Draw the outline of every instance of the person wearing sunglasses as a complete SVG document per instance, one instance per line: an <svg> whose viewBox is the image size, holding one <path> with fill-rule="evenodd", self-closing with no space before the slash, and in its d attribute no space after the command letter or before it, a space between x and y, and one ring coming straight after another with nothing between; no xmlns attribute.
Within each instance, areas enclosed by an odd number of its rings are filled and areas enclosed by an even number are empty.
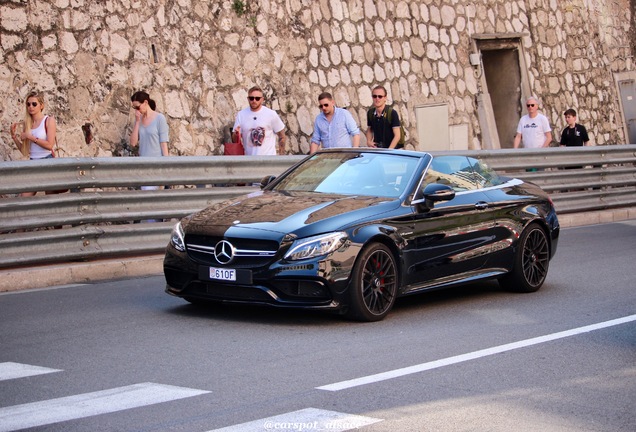
<svg viewBox="0 0 636 432"><path fill-rule="evenodd" d="M238 112L233 127L232 138L234 142L237 142L237 134L241 134L242 141L245 151L245 155L277 155L276 139L278 138L278 154L284 153L286 139L284 123L275 111L263 105L264 99L264 93L260 87L254 86L248 90L248 100L249 106Z"/></svg>
<svg viewBox="0 0 636 432"><path fill-rule="evenodd" d="M45 107L43 94L33 91L27 95L25 106L25 117L22 123L23 131L18 131L19 123L13 123L11 126L11 134L15 144L24 156L34 160L44 159L53 157L52 153L56 140L56 122L54 118L43 113Z"/></svg>
<svg viewBox="0 0 636 432"><path fill-rule="evenodd" d="M366 131L367 147L391 148L404 148L404 129L401 125L399 115L393 107L387 105L387 92L384 86L377 86L372 89L373 107L367 111L367 129Z"/></svg>
<svg viewBox="0 0 636 432"><path fill-rule="evenodd" d="M19 123L13 123L10 128L12 139L22 154L32 160L42 160L54 157L53 152L56 141L56 133L57 125L54 117L44 114L43 112L45 105L44 100L44 96L41 92L32 91L27 95L25 105L25 116L23 121ZM34 196L38 192L22 192L20 196ZM46 194L52 194L58 192L52 191L46 191ZM22 131L18 131L20 124L22 127Z"/></svg>
<svg viewBox="0 0 636 432"><path fill-rule="evenodd" d="M552 131L548 119L544 115L539 112L539 100L535 97L529 97L526 101L527 114L521 117L519 121L515 137L513 143L513 148L519 148L521 144L526 148L540 148L549 147L552 141Z"/></svg>
<svg viewBox="0 0 636 432"><path fill-rule="evenodd" d="M314 124L314 131L311 139L310 154L314 153L320 148L353 147L359 147L360 139L360 130L353 117L349 111L343 108L336 107L335 102L332 96L329 92L323 92L318 97L320 113L316 118Z"/></svg>

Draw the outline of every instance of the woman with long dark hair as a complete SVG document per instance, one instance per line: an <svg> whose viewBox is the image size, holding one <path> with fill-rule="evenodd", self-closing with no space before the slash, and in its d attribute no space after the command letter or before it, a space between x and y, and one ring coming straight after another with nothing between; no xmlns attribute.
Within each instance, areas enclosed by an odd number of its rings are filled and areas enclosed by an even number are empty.
<svg viewBox="0 0 636 432"><path fill-rule="evenodd" d="M130 143L132 147L139 145L139 155L143 157L164 156L168 156L169 128L165 116L160 113L155 111L156 107L155 101L150 98L149 94L143 91L137 91L131 97L131 105L135 112L135 123L130 138Z"/></svg>
<svg viewBox="0 0 636 432"><path fill-rule="evenodd" d="M169 155L168 149L169 129L166 119L164 115L155 111L156 107L155 101L150 98L149 94L143 91L137 91L131 97L131 105L135 112L135 123L130 138L130 143L132 147L139 145L139 155L142 157L160 157ZM141 186L141 190L157 190L161 187L157 185L152 185L148 186ZM158 220L147 220L143 222L155 222Z"/></svg>

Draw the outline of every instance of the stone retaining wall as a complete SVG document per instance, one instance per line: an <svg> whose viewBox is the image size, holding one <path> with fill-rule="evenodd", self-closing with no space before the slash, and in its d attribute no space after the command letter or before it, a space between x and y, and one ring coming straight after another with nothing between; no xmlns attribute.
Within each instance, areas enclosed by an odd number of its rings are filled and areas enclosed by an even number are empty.
<svg viewBox="0 0 636 432"><path fill-rule="evenodd" d="M316 96L323 90L332 91L339 106L347 107L366 130L366 108L372 105L371 88L379 83L386 86L406 125L409 145L418 149L415 108L437 102L449 104L449 124L468 124L469 149L484 147L476 103L481 85L468 56L474 52L474 34L520 34L530 89L543 99L544 110L556 131L563 128L562 111L574 105L596 144L625 143L614 73L634 70L634 0L516 0L486 0L479 2L464 0L233 0L229 1L173 0L0 0L0 154L5 161L21 158L9 136L9 124L24 117L24 96L34 88L47 94L47 112L55 116L59 124L58 138L65 156L129 155L128 138L134 117L130 109L130 95L137 89L146 89L168 117L172 155L218 155L237 111L246 106L246 89L255 84L264 88L268 106L278 110L288 129L287 153L307 153L314 119L318 112ZM86 145L81 126L89 123L95 140Z"/></svg>

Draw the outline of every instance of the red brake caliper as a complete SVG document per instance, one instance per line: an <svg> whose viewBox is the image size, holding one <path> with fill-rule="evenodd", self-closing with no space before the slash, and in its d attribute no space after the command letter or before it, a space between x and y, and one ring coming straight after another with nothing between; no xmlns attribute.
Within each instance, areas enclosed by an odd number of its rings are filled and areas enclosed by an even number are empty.
<svg viewBox="0 0 636 432"><path fill-rule="evenodd" d="M383 276L383 272L381 270L381 265L379 261L380 260L374 259L377 270L378 278L376 278L377 282L376 285L383 293L384 289L384 279L380 276Z"/></svg>

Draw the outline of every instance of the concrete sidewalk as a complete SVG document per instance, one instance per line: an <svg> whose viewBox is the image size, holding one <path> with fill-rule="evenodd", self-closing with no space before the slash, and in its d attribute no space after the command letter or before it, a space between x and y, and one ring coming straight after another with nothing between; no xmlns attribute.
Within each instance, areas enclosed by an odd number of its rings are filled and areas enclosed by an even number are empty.
<svg viewBox="0 0 636 432"><path fill-rule="evenodd" d="M72 284L94 283L99 281L159 275L163 275L163 254L116 259L106 259L94 261L65 263L34 267L0 270L0 292L14 291ZM607 210L594 212L560 215L559 220L562 228L613 222L632 219L636 219L636 208L627 208L623 209Z"/></svg>

